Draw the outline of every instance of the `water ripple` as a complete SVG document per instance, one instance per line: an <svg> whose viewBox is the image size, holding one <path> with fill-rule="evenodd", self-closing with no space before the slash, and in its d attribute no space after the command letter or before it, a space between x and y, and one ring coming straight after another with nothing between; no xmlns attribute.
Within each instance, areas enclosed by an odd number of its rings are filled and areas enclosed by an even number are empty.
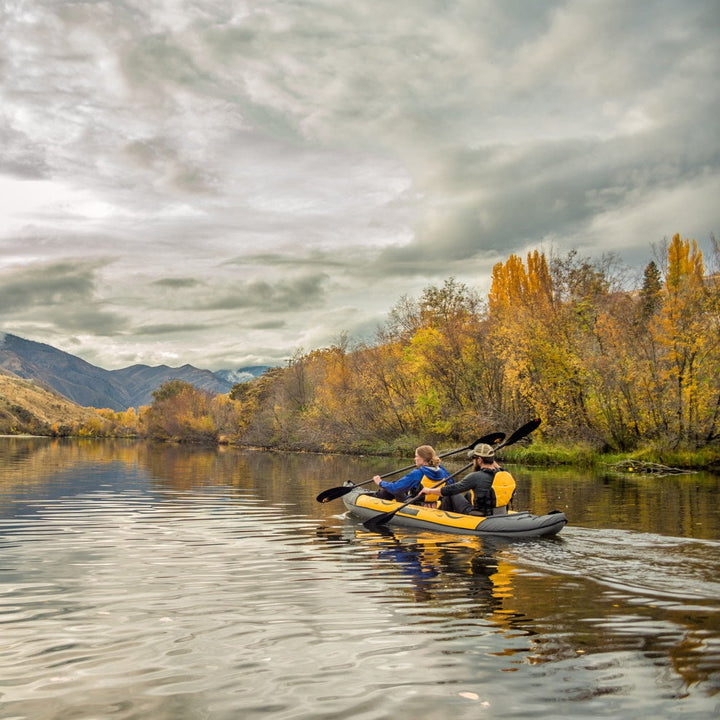
<svg viewBox="0 0 720 720"><path fill-rule="evenodd" d="M417 715L425 720L486 717L525 718L530 713L604 717L667 716L668 697L681 698L684 717L706 717L718 684L717 544L570 528L562 541L492 545L476 539L417 534L378 536L338 513L321 521L302 504L269 502L261 491L238 487L233 475L227 484L177 490L113 467L103 482L92 482L88 471L79 486L48 497L25 497L0 524L0 633L0 717L45 720L112 718L119 720L176 720L180 718L310 720L344 717L374 720Z"/></svg>

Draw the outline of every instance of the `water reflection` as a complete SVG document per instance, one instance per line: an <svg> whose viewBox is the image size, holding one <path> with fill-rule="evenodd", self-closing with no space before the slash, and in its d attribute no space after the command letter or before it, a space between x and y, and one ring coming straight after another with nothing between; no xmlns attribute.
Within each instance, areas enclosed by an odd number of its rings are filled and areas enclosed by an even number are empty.
<svg viewBox="0 0 720 720"><path fill-rule="evenodd" d="M381 533L367 532L362 525L352 523L341 528L319 530L319 537L333 542L358 543L375 549L376 567L392 575L400 574L406 582L389 584L391 602L413 606L418 622L440 623L441 632L462 632L468 637L482 632L483 625L491 625L506 638L526 638L526 644L505 647L500 654L507 656L522 654L522 661L536 664L566 661L580 656L613 655L638 652L650 660L667 657L684 688L708 682L711 695L720 690L720 610L717 601L719 585L707 572L717 568L719 544L699 545L701 573L692 582L686 570L680 582L682 589L674 593L671 582L657 589L658 573L648 570L633 573L632 581L608 583L602 568L588 566L588 553L581 567L567 561L567 546L580 544L579 554L593 552L585 543L594 544L597 559L597 541L579 536L513 542L475 538L439 539L438 535L386 529ZM662 574L693 556L685 548L674 559L662 542L644 548L635 540L632 545L633 555L640 550L643 564L651 568L659 561L663 564ZM629 562L620 552L601 559L599 564ZM686 690L675 690L670 695L682 697ZM437 617L452 607L451 617ZM552 570L565 573L558 577L548 573ZM482 627L467 620L482 621Z"/></svg>
<svg viewBox="0 0 720 720"><path fill-rule="evenodd" d="M568 512L570 524L596 528L624 528L675 536L720 540L720 517L712 500L720 491L720 476L702 472L696 472L663 477L603 472L593 473L587 470L568 468L541 469L537 468L514 468L513 473L518 481L517 504L523 508L556 508Z"/></svg>
<svg viewBox="0 0 720 720"><path fill-rule="evenodd" d="M574 717L712 717L720 684L720 606L717 480L704 477L622 480L564 472L546 473L518 467L519 504L541 512L558 506L571 520L560 537L512 542L385 528L385 534L372 532L345 514L341 500L320 506L314 499L320 490L388 471L387 460L107 442L0 438L0 628L4 641L0 682L0 716L59 720L70 717L236 718L401 717L526 717L528 713ZM423 673L432 673L439 682L424 683Z"/></svg>

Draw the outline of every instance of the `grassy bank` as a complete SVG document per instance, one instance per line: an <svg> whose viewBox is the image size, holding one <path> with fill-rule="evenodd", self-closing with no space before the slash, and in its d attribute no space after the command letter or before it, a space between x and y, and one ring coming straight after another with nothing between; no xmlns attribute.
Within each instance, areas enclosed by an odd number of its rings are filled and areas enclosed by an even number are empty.
<svg viewBox="0 0 720 720"><path fill-rule="evenodd" d="M526 444L520 443L500 450L501 458L506 462L534 466L570 465L590 468L607 466L626 461L634 461L640 463L650 463L691 470L704 470L720 474L720 446L715 446L694 450L674 450L663 447L649 446L625 453L603 453L589 444L561 444L536 440ZM379 442L362 446L324 449L345 454L363 454L381 456L412 457L415 447L424 443L422 439L403 435L392 444ZM452 446L436 443L435 448L440 453L448 451ZM455 458L462 458L464 454L458 454Z"/></svg>
<svg viewBox="0 0 720 720"><path fill-rule="evenodd" d="M644 463L655 463L671 467L696 470L705 470L720 473L720 448L708 447L697 450L674 450L666 448L646 447L627 453L601 453L589 446L583 445L573 445L563 446L538 441L525 446L509 447L501 452L506 461L520 464L545 466L552 465L574 465L584 467L599 467L629 460Z"/></svg>

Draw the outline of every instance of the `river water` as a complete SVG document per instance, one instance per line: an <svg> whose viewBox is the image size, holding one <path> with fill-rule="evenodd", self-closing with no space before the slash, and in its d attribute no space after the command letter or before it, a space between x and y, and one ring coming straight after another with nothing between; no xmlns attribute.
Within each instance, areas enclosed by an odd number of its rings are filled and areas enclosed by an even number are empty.
<svg viewBox="0 0 720 720"><path fill-rule="evenodd" d="M425 720L501 718L714 718L720 715L720 477L697 473L662 478L509 467L518 481L517 509L566 511L570 523L557 538L505 542L418 532L373 533L345 514L341 499L320 506L315 495L348 479L358 482L412 461L176 447L125 442L0 438L0 718L38 720L218 720L264 718L295 720L415 718Z"/></svg>

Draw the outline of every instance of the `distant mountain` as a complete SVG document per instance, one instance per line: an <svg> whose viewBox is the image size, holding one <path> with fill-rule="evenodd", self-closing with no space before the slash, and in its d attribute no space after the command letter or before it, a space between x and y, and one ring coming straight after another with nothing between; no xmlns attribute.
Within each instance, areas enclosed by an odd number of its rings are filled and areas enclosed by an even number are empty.
<svg viewBox="0 0 720 720"><path fill-rule="evenodd" d="M242 368L238 370L223 370L215 371L215 375L231 383L232 385L249 381L261 375L268 370L271 366L266 366L250 366Z"/></svg>
<svg viewBox="0 0 720 720"><path fill-rule="evenodd" d="M0 345L0 366L18 376L35 382L47 388L52 388L74 402L82 406L107 407L117 410L123 410L133 405L133 398L111 372L97 367L79 358L42 343L33 342L10 334L5 334Z"/></svg>
<svg viewBox="0 0 720 720"><path fill-rule="evenodd" d="M131 406L147 405L152 403L152 392L164 383L170 380L177 379L187 382L201 389L218 394L229 392L232 387L231 383L219 377L211 371L199 369L188 364L175 368L164 365L158 366L150 366L137 364L123 369L107 371L113 376L113 380L121 386L131 399Z"/></svg>
<svg viewBox="0 0 720 720"><path fill-rule="evenodd" d="M21 378L27 379L47 388L51 388L81 406L122 410L152 403L152 391L169 380L178 379L214 393L227 393L236 382L243 382L257 376L267 368L255 367L217 373L187 365L179 367L135 365L122 369L109 371L93 365L77 357L46 344L27 340L14 335L0 333L0 367Z"/></svg>

